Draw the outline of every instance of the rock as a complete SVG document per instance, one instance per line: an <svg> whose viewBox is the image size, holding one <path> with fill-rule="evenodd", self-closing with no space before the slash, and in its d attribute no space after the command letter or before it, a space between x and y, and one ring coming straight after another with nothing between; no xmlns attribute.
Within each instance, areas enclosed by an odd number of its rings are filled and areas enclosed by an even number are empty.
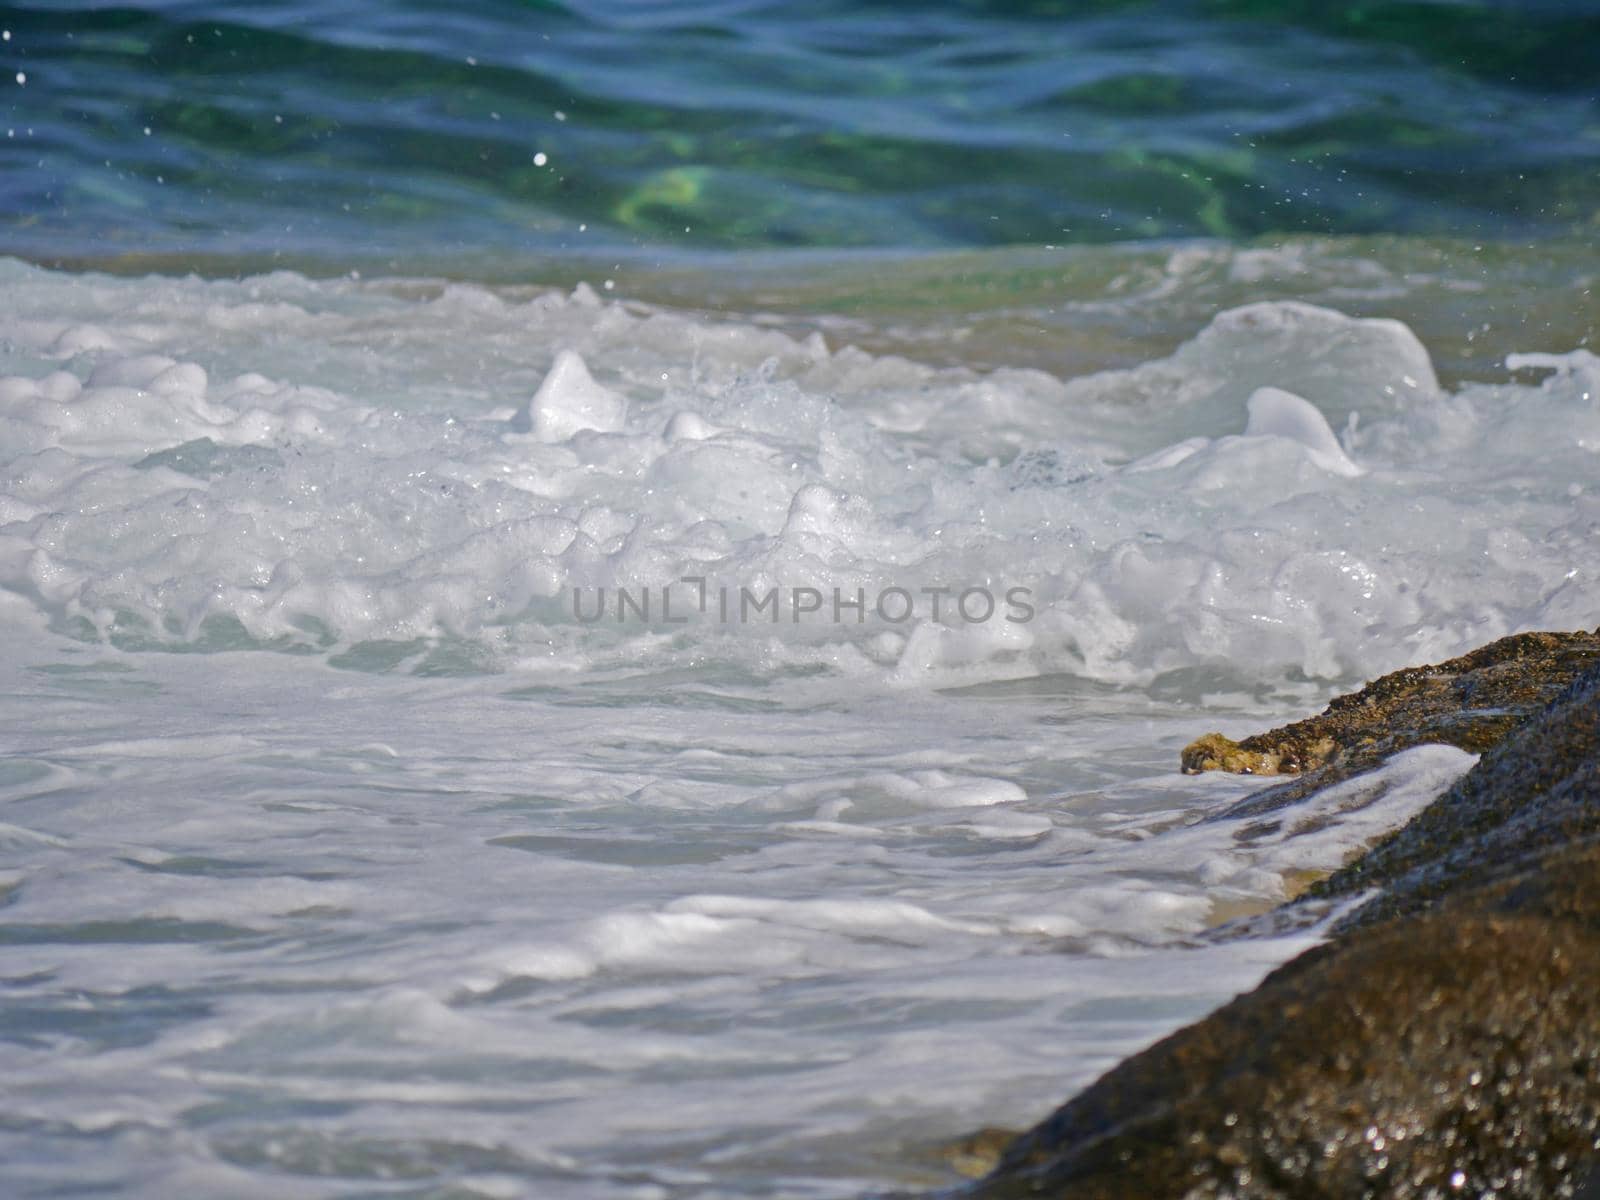
<svg viewBox="0 0 1600 1200"><path fill-rule="evenodd" d="M1309 952L1274 972L1255 990L1119 1066L1008 1148L994 1174L959 1194L979 1200L1048 1196L1069 1200L1177 1200L1181 1197L1292 1198L1497 1196L1504 1200L1574 1196L1590 1183L1600 1141L1600 846L1561 850L1522 874L1457 895L1424 915L1381 923Z"/></svg>
<svg viewBox="0 0 1600 1200"><path fill-rule="evenodd" d="M1444 741L1484 753L1477 765L1403 829L1307 892L1307 904L1380 892L1336 925L1333 939L1274 971L1257 989L1118 1066L1006 1149L992 1174L954 1194L971 1200L1231 1197L1242 1200L1302 1197L1600 1198L1600 667L1593 634L1533 634L1505 639L1441 666L1396 672L1308 721L1236 745L1243 752L1311 757L1324 737L1336 742L1330 764L1367 763L1422 741Z"/></svg>
<svg viewBox="0 0 1600 1200"><path fill-rule="evenodd" d="M1219 733L1205 734L1188 744L1181 753L1182 770L1186 775L1216 770L1232 773L1265 775L1296 774L1325 763L1339 747L1330 736L1307 741L1291 741L1290 727L1264 735L1254 735L1243 742L1235 742Z"/></svg>
<svg viewBox="0 0 1600 1200"><path fill-rule="evenodd" d="M1305 898L1315 900L1357 895L1381 887L1383 892L1341 923L1342 928L1415 911L1456 890L1519 871L1544 854L1561 847L1600 842L1600 671L1599 667L1581 678L1542 713L1483 756L1470 772L1402 828L1327 879L1307 888Z"/></svg>
<svg viewBox="0 0 1600 1200"><path fill-rule="evenodd" d="M986 1175L998 1165L1005 1151L1019 1136L1018 1131L994 1127L985 1127L977 1132L937 1148L938 1155L950 1168L963 1177L976 1179Z"/></svg>
<svg viewBox="0 0 1600 1200"><path fill-rule="evenodd" d="M1528 633L1503 638L1468 654L1436 665L1403 669L1384 676L1355 693L1334 699L1320 715L1235 742L1214 732L1201 737L1182 750L1181 766L1185 774L1213 770L1265 775L1298 774L1338 761L1343 777L1373 767L1392 754L1422 743L1446 743L1477 754L1489 748L1570 684L1582 671L1600 662L1600 630L1593 633Z"/></svg>

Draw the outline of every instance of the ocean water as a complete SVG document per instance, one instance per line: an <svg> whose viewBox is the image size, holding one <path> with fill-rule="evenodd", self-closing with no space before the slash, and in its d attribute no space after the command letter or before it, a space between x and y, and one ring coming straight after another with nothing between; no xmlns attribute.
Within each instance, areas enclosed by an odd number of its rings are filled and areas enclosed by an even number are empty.
<svg viewBox="0 0 1600 1200"><path fill-rule="evenodd" d="M1318 926L1247 922L1427 803L1472 757L1427 747L1264 824L1211 819L1260 781L1177 773L1178 749L1203 731L1242 734L1308 711L1380 672L1457 653L1509 632L1600 623L1600 395L1594 14L1584 5L1259 5L1239 3L883 6L213 3L0 8L8 135L0 151L0 1156L7 1196L840 1198L951 1182L936 1147L984 1125L1027 1125L1124 1056L1218 1005L1318 938Z"/></svg>
<svg viewBox="0 0 1600 1200"><path fill-rule="evenodd" d="M788 5L762 0L460 0L359 4L344 0L175 0L136 4L34 0L2 6L0 240L35 257L73 261L117 255L299 265L348 260L385 270L524 274L530 255L642 256L770 247L962 247L1297 233L1401 233L1443 236L1594 234L1600 191L1594 69L1600 14L1588 0L1336 0L956 0Z"/></svg>

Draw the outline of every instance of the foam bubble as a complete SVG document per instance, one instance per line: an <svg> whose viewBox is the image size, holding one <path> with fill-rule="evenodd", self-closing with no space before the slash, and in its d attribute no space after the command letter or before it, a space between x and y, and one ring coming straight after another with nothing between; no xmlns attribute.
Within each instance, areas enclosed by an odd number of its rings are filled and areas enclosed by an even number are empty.
<svg viewBox="0 0 1600 1200"><path fill-rule="evenodd" d="M511 423L512 430L530 433L543 442L563 442L582 431L615 432L621 429L626 417L626 403L622 397L598 384L591 376L582 358L573 351L565 350L558 353L548 373L526 408Z"/></svg>
<svg viewBox="0 0 1600 1200"><path fill-rule="evenodd" d="M1282 437L1304 446L1309 459L1324 470L1347 477L1359 476L1364 473L1348 456L1338 442L1321 412L1303 398L1278 388L1264 387L1252 393L1247 403L1248 420L1244 437Z"/></svg>
<svg viewBox="0 0 1600 1200"><path fill-rule="evenodd" d="M413 669L444 643L481 668L726 661L756 673L826 670L858 687L927 688L1061 672L1121 683L1220 667L1269 682L1293 675L1353 679L1549 620L1577 620L1597 599L1595 578L1578 570L1596 497L1582 490L1600 434L1590 362L1580 353L1513 360L1554 371L1539 383L1440 389L1422 346L1404 326L1293 302L1258 303L1220 314L1167 359L1065 382L1034 371L938 369L746 325L624 307L585 289L513 298L464 284L423 291L277 275L239 283L101 281L90 295L36 269L12 267L13 293L34 296L31 313L6 317L17 350L0 369L0 417L13 453L0 495L0 581L66 631L124 646L275 646L377 669ZM1488 578L1480 570L1491 526L1513 533ZM383 335L392 369L347 348ZM270 348L287 336L302 350L288 362Z"/></svg>

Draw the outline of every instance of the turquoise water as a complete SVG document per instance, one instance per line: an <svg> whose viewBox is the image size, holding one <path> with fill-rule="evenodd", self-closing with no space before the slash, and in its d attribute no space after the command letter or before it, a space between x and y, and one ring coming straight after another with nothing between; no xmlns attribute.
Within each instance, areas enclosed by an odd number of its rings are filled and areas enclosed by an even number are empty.
<svg viewBox="0 0 1600 1200"><path fill-rule="evenodd" d="M146 255L286 258L326 266L417 255L477 275L509 256L666 255L725 248L818 247L937 248L1299 233L1395 232L1473 237L1593 234L1600 211L1600 116L1593 65L1600 53L1600 15L1589 3L1275 3L1235 0L796 5L742 0L683 3L350 3L331 1L0 5L9 38L0 48L0 251L63 261Z"/></svg>

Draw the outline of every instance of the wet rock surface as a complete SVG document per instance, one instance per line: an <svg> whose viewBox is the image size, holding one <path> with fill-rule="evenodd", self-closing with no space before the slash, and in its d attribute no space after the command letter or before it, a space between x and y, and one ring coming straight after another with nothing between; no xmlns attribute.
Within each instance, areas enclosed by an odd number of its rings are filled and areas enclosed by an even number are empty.
<svg viewBox="0 0 1600 1200"><path fill-rule="evenodd" d="M992 1200L1044 1195L1076 1198L1574 1196L1588 1185L1600 1132L1600 847L1562 851L1528 872L1454 898L1421 917L1383 923L1305 954L1269 976L1258 989L1121 1065L1009 1148L995 1173L964 1195Z"/></svg>
<svg viewBox="0 0 1600 1200"><path fill-rule="evenodd" d="M1417 911L1454 891L1518 872L1552 849L1600 842L1600 670L1586 674L1540 716L1484 755L1473 769L1409 823L1340 871L1306 890L1308 899L1353 896L1379 887L1383 891L1342 922L1340 929Z"/></svg>
<svg viewBox="0 0 1600 1200"><path fill-rule="evenodd" d="M949 1195L986 1200L1041 1196L1069 1199L1396 1197L1600 1198L1600 673L1593 634L1538 634L1506 639L1449 663L1386 677L1295 729L1330 738L1329 714L1340 719L1337 757L1370 763L1425 740L1442 740L1484 752L1477 765L1412 821L1294 903L1322 903L1374 894L1341 919L1331 940L1276 970L1255 990L1123 1063L1006 1148L992 1174ZM1454 722L1441 705L1445 693L1471 706ZM1376 725L1345 718L1358 707L1380 712ZM1397 700L1417 697L1421 715L1414 720ZM1449 731L1451 737L1414 737L1417 730Z"/></svg>
<svg viewBox="0 0 1600 1200"><path fill-rule="evenodd" d="M1424 743L1445 743L1476 754L1491 748L1600 660L1600 631L1527 633L1505 637L1461 657L1438 664L1404 669L1384 676L1355 693L1335 698L1321 714L1235 742L1216 733L1204 735L1182 750L1181 765L1186 774L1214 770L1265 775L1294 775L1336 765L1342 778L1372 767L1396 752Z"/></svg>
<svg viewBox="0 0 1600 1200"><path fill-rule="evenodd" d="M1018 1131L994 1127L986 1127L968 1136L938 1147L939 1156L952 1171L966 1178L979 1178L991 1172L1000 1162L1006 1149L1021 1136Z"/></svg>

